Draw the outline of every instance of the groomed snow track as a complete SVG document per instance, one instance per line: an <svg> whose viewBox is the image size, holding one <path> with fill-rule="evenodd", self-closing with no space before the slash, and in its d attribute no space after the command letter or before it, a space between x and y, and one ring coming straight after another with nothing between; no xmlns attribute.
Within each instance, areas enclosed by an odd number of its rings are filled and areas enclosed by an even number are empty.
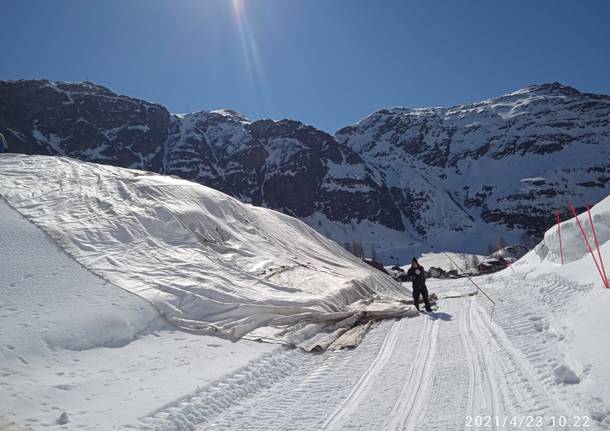
<svg viewBox="0 0 610 431"><path fill-rule="evenodd" d="M141 420L138 428L150 430L358 430L448 430L466 429L466 416L524 417L528 415L549 417L569 414L567 408L548 380L543 367L516 347L510 337L512 325L506 333L490 316L476 297L463 297L442 300L438 312L418 318L384 322L374 328L358 349L313 355L281 348L253 363L244 369ZM492 423L487 429L523 429L505 424L499 427ZM513 312L512 305L494 314Z"/></svg>

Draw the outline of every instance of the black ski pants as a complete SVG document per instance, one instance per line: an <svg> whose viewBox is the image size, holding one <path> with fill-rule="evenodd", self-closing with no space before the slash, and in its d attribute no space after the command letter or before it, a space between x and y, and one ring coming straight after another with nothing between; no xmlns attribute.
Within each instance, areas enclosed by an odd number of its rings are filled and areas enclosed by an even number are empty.
<svg viewBox="0 0 610 431"><path fill-rule="evenodd" d="M413 298L415 307L419 310L419 306L420 294L423 298L424 302L426 311L431 311L431 307L430 305L428 291L425 283L413 283Z"/></svg>

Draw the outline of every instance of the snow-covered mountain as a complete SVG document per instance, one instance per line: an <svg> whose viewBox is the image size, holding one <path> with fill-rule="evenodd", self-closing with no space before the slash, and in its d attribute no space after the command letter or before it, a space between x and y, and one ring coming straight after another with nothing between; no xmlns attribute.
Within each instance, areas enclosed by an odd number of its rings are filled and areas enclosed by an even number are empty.
<svg viewBox="0 0 610 431"><path fill-rule="evenodd" d="M171 114L162 106L118 95L105 88L90 83L72 84L43 81L4 81L0 83L0 131L7 136L12 151L33 154L67 155L78 159L175 175L216 188L246 202L275 209L300 218L339 243L362 241L366 255L375 253L388 263L431 249L483 252L500 238L517 243L521 234L539 238L553 221L554 211L572 200L578 205L600 201L610 180L610 96L583 93L556 83L533 86L491 100L448 108L397 108L381 110L332 136L298 121L249 120L230 109L182 115Z"/></svg>
<svg viewBox="0 0 610 431"><path fill-rule="evenodd" d="M456 248L460 241L446 232L478 237L470 251L481 251L481 241L493 244L502 234L515 239L515 233L522 232L537 237L553 222L554 212L572 200L577 203L596 202L605 196L610 178L610 97L583 93L557 83L533 86L491 100L447 108L408 109L398 108L382 110L337 133L337 139L357 152L378 172L379 180L391 190L393 198L408 220L407 225L432 244L446 248Z"/></svg>

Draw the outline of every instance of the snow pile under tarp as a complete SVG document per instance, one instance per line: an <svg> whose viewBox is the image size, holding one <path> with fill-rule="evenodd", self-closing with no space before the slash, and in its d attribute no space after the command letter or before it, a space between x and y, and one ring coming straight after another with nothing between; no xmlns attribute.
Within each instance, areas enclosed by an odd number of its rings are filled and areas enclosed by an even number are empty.
<svg viewBox="0 0 610 431"><path fill-rule="evenodd" d="M81 162L67 158L6 154L0 156L0 193L10 205L49 234L54 240L87 269L120 287L150 301L171 323L184 330L232 338L257 337L300 344L322 332L339 336L354 326L363 325L375 318L414 315L414 308L397 301L409 293L389 277L373 269L298 220L275 211L244 204L220 192L185 180L138 171ZM308 350L321 347L306 345Z"/></svg>

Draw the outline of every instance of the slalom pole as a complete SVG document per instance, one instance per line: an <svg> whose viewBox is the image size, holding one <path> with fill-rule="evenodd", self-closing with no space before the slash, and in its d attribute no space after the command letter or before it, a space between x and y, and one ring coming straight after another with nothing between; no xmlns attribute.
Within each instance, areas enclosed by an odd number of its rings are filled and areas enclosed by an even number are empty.
<svg viewBox="0 0 610 431"><path fill-rule="evenodd" d="M586 206L593 234L595 243L597 250L599 258L600 265L603 273L603 276L606 288L610 288L603 261L597 236L592 217L590 210L590 206L588 205Z"/></svg>
<svg viewBox="0 0 610 431"><path fill-rule="evenodd" d="M603 273L598 263L595 255L589 242L588 237L577 215L576 210L571 202L568 205L577 222L586 245L593 258L595 265L599 273L605 288L606 286L606 281L604 278Z"/></svg>
<svg viewBox="0 0 610 431"><path fill-rule="evenodd" d="M459 265L445 252L442 253L448 258L448 260L460 270L477 289L479 291L481 291L488 300L495 306L496 302L491 299L487 294ZM500 301L502 301L501 298Z"/></svg>
<svg viewBox="0 0 610 431"><path fill-rule="evenodd" d="M559 241L560 251L561 261L561 265L565 264L564 263L563 250L562 244L561 229L560 225L561 221L560 212L558 209L556 216L557 220L557 228Z"/></svg>

